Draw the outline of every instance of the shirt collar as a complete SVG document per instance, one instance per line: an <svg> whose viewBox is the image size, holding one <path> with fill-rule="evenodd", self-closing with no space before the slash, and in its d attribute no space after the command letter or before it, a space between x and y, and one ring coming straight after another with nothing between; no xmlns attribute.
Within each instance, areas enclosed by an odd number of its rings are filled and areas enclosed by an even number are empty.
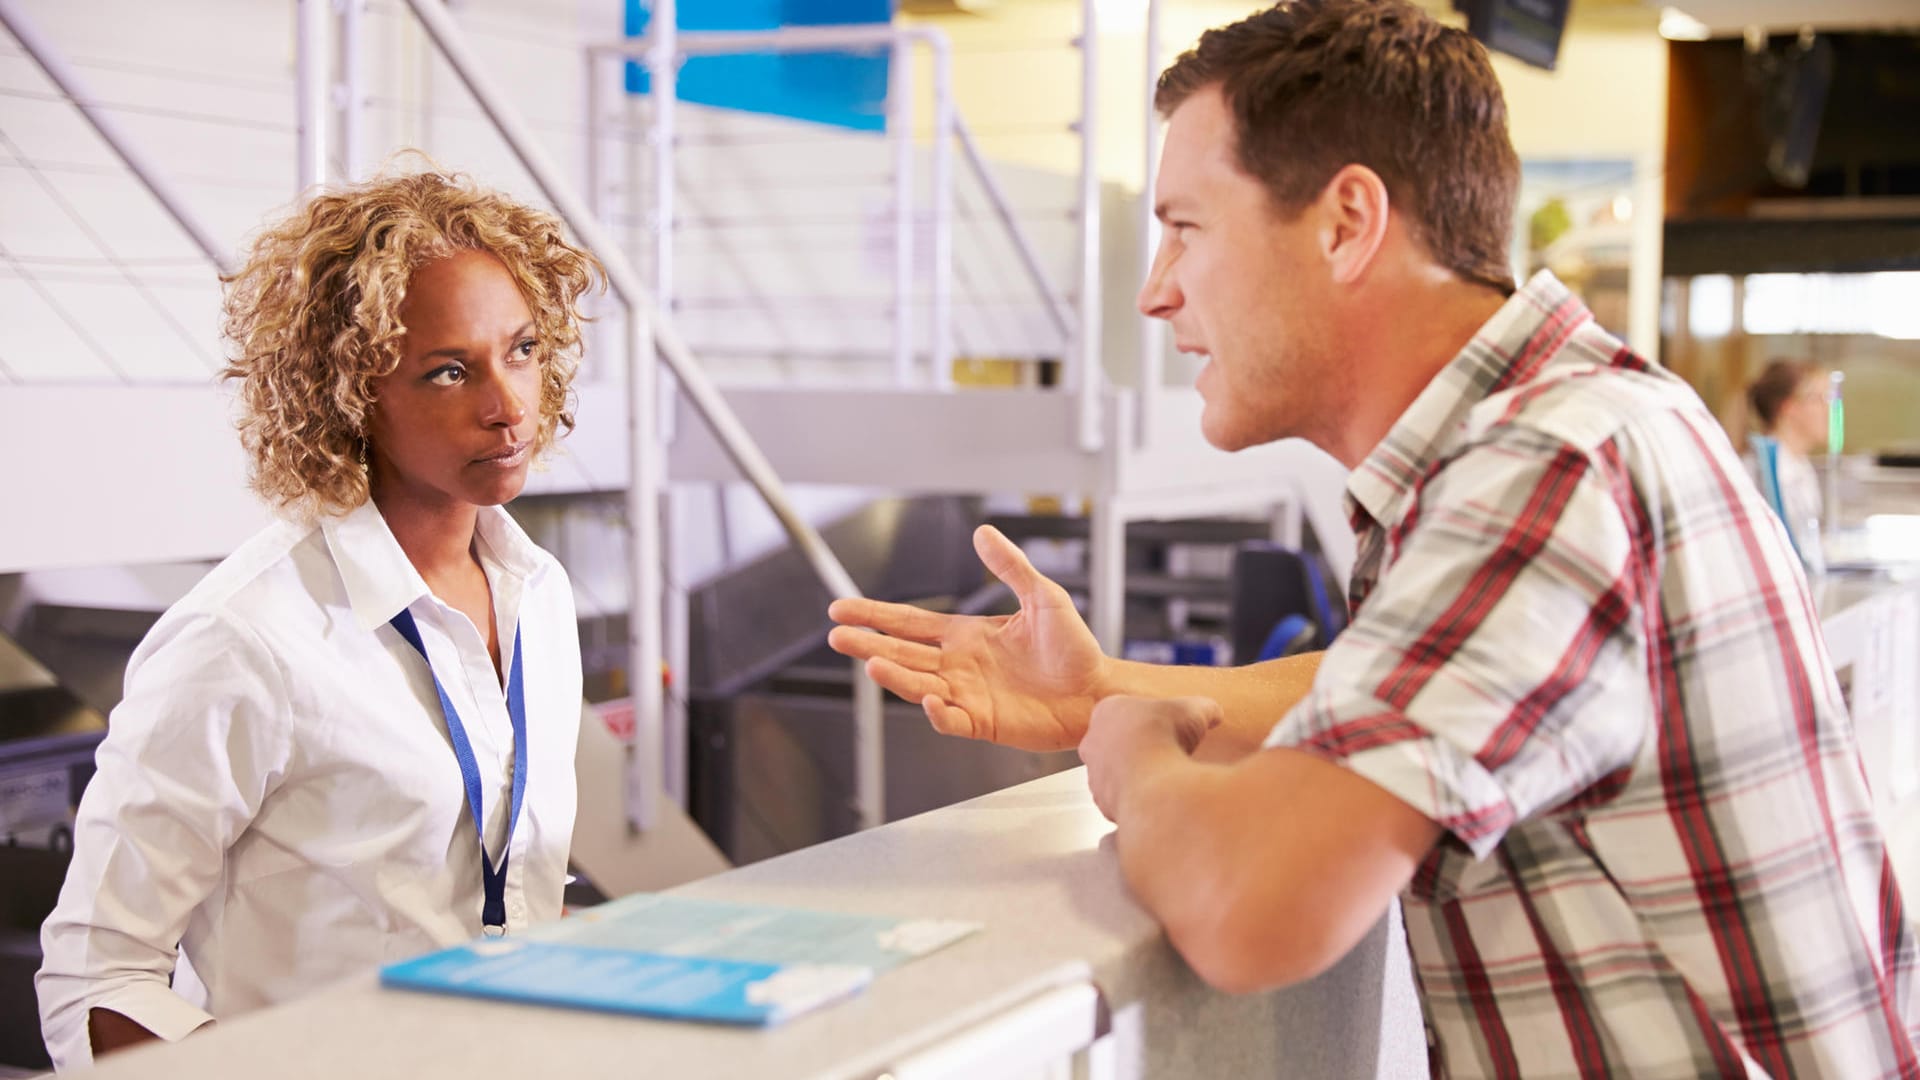
<svg viewBox="0 0 1920 1080"><path fill-rule="evenodd" d="M396 540L374 503L369 499L348 513L323 519L320 526L333 559L341 575L355 619L363 629L373 630L431 591ZM481 507L477 519L477 533L488 554L507 573L530 580L544 565L547 557L501 507Z"/></svg>
<svg viewBox="0 0 1920 1080"><path fill-rule="evenodd" d="M1474 406L1533 377L1543 361L1550 359L1571 328L1591 317L1582 303L1548 271L1542 270L1526 283L1479 329L1467 345L1433 378L1349 478L1350 515L1358 523L1362 514L1384 528L1393 529L1405 514L1417 483L1425 476Z"/></svg>
<svg viewBox="0 0 1920 1080"><path fill-rule="evenodd" d="M553 558L532 541L521 527L502 506L480 507L477 522L477 531L481 542L508 573L525 580L533 579Z"/></svg>

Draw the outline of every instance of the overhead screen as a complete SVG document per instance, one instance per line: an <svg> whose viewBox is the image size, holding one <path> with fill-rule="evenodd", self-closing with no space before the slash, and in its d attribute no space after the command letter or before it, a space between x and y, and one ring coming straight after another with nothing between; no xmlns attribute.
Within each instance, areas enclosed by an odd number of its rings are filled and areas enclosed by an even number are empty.
<svg viewBox="0 0 1920 1080"><path fill-rule="evenodd" d="M1546 70L1555 68L1571 0L1453 0L1455 10L1467 15L1469 32L1489 48Z"/></svg>

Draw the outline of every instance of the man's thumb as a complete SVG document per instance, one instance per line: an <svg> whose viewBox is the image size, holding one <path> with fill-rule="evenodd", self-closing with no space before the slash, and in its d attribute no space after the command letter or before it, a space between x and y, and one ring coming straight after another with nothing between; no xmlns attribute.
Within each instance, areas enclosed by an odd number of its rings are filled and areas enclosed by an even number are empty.
<svg viewBox="0 0 1920 1080"><path fill-rule="evenodd" d="M985 567L1024 601L1045 579L1032 565L1022 550L1000 531L990 525L982 525L976 531L973 538L976 551Z"/></svg>

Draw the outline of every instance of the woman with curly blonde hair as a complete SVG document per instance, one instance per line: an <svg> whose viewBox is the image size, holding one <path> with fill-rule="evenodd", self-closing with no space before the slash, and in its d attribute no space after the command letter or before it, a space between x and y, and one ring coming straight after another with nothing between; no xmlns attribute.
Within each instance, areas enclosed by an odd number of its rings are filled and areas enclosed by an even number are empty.
<svg viewBox="0 0 1920 1080"><path fill-rule="evenodd" d="M425 171L322 192L257 237L246 265L226 281L225 326L253 487L283 518L246 543L160 620L136 652L77 818L74 858L57 909L42 929L45 962L37 980L45 1037L61 1068L137 1040L181 1037L213 1019L290 998L375 965L489 933L510 933L559 914L575 805L574 760L582 690L575 616L567 574L500 509L524 487L529 467L572 422L567 403L582 341L577 302L601 278L597 262L565 239L558 220L459 178Z"/></svg>

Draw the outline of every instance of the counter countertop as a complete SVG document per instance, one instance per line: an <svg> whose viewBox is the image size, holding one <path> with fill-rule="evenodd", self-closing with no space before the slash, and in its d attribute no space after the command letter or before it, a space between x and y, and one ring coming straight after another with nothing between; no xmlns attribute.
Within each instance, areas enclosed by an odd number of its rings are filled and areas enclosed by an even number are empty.
<svg viewBox="0 0 1920 1080"><path fill-rule="evenodd" d="M863 995L768 1030L741 1030L384 990L371 974L298 1002L221 1022L177 1044L143 1048L109 1059L93 1075L110 1078L275 1076L284 1078L536 1076L871 1077L908 1052L923 1048L1054 987L1092 980L1116 1015L1114 1029L1146 1074L1326 1077L1424 1075L1424 1043L1398 928L1384 922L1332 971L1287 991L1237 998L1218 994L1199 983L1123 885L1105 821L1090 802L1082 770L1076 769L684 886L676 895L888 915L965 919L985 923L984 932L878 977Z"/></svg>

